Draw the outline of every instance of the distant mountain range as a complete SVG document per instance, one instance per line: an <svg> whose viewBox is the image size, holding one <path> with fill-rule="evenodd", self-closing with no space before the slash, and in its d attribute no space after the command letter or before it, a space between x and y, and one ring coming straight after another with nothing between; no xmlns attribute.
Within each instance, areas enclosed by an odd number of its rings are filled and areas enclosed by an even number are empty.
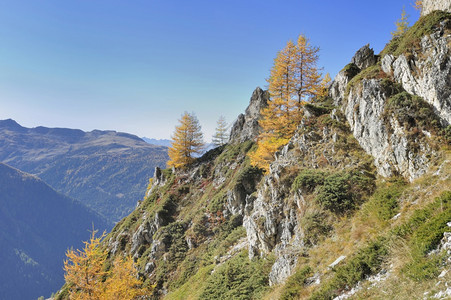
<svg viewBox="0 0 451 300"><path fill-rule="evenodd" d="M164 139L156 139L152 138L142 137L142 140L149 144L162 146L169 147L171 146L172 140Z"/></svg>
<svg viewBox="0 0 451 300"><path fill-rule="evenodd" d="M82 248L82 240L89 240L89 230L94 226L102 232L109 227L105 219L80 203L65 196L55 191L37 177L20 171L1 163L0 164L0 299L35 299L40 296L50 296L51 292L60 288L64 282L63 273L63 261L65 257L65 251L72 246L78 249Z"/></svg>
<svg viewBox="0 0 451 300"><path fill-rule="evenodd" d="M37 127L32 129L23 127L13 120L0 120L0 161L26 172L36 175L59 192L78 200L102 215L112 223L117 221L130 213L138 200L142 199L149 179L153 174L155 167L165 167L168 157L166 147L148 144L138 137L130 134L113 131L105 131L95 130L90 132L74 129Z"/></svg>

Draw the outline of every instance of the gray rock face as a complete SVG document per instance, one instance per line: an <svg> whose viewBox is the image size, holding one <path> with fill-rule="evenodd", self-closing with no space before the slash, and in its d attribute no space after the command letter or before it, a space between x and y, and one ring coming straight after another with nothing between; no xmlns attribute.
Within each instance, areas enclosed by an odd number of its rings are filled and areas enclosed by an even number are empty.
<svg viewBox="0 0 451 300"><path fill-rule="evenodd" d="M451 35L445 30L449 24L444 22L433 34L423 37L421 41L421 52L415 53L409 58L403 55L396 58L391 55L387 55L382 58L382 68L384 72L393 76L396 82L400 83L406 91L414 95L420 96L434 107L436 113L440 118L444 126L451 124L451 58L450 53Z"/></svg>
<svg viewBox="0 0 451 300"><path fill-rule="evenodd" d="M374 54L374 50L369 47L369 43L358 50L352 59L351 62L358 66L361 69L363 69L373 65L376 64L377 60L376 56Z"/></svg>
<svg viewBox="0 0 451 300"><path fill-rule="evenodd" d="M249 140L254 140L258 136L260 129L258 122L261 116L260 111L266 107L269 100L269 91L263 91L261 88L257 87L254 91L250 100L249 106L247 108L244 115L240 114L235 122L232 127L229 142L232 143L236 143L243 142Z"/></svg>
<svg viewBox="0 0 451 300"><path fill-rule="evenodd" d="M426 15L435 10L441 10L449 12L451 12L451 1L449 0L423 0L423 8L421 14L422 16Z"/></svg>
<svg viewBox="0 0 451 300"><path fill-rule="evenodd" d="M435 153L430 147L426 140L417 137L414 141L408 140L406 131L393 116L388 116L389 120L384 119L384 110L386 103L388 97L381 86L381 80L371 79L369 80L364 80L350 91L347 101L343 105L342 109L351 127L352 132L364 150L374 157L374 162L380 175L387 177L392 175L399 174L411 180L417 178L426 172L429 166L429 157Z"/></svg>
<svg viewBox="0 0 451 300"><path fill-rule="evenodd" d="M284 178L291 168L298 168L315 169L319 167L318 162L320 156L325 158L330 166L336 167L343 166L349 167L358 165L359 160L350 156L344 157L335 156L335 145L339 137L335 128L326 127L316 130L303 130L305 125L301 124L297 132L286 146L276 154L276 159L270 166L269 172L263 179L257 190L256 199L247 199L244 211L243 225L246 229L249 246L249 256L252 257L272 252L277 258L271 270L269 277L271 285L280 283L290 276L304 247L304 230L302 222L309 205L304 199L304 193L300 190L295 192L291 191L291 183L287 183ZM333 111L331 118L338 118Z"/></svg>

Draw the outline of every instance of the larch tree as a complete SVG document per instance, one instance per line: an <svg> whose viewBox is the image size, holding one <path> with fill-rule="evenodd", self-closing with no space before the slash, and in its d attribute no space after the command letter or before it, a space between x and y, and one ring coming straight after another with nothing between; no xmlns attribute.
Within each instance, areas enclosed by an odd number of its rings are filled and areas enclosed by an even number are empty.
<svg viewBox="0 0 451 300"><path fill-rule="evenodd" d="M323 88L328 84L321 79L321 75L317 66L319 48L312 46L304 35L299 35L296 45L291 41L278 53L276 57L268 79L269 86L270 100L267 107L262 110L262 118L259 123L263 130L258 138L256 151L249 154L251 160L251 164L267 170L275 152L282 146L286 144L294 133L301 121L303 116L303 107L305 103L318 96L325 93Z"/></svg>
<svg viewBox="0 0 451 300"><path fill-rule="evenodd" d="M413 3L415 4L413 5L415 9L420 11L421 14L423 7L423 1L421 0L417 0Z"/></svg>
<svg viewBox="0 0 451 300"><path fill-rule="evenodd" d="M201 154L204 148L203 134L198 120L194 113L189 114L186 111L179 120L180 124L176 126L175 131L172 137L172 142L168 152L170 159L168 162L168 166L178 168L182 168L193 162L194 158L193 154Z"/></svg>
<svg viewBox="0 0 451 300"><path fill-rule="evenodd" d="M135 267L131 256L127 256L125 259L118 257L114 260L111 273L104 283L105 287L102 296L102 300L131 300L146 294L146 289L142 287L142 281L138 279L138 273Z"/></svg>
<svg viewBox="0 0 451 300"><path fill-rule="evenodd" d="M409 26L408 17L410 17L406 14L405 7L403 7L401 14L401 18L395 22L396 28L397 29L393 32L391 32L391 34L393 38L397 38L404 34L407 30Z"/></svg>
<svg viewBox="0 0 451 300"><path fill-rule="evenodd" d="M107 273L103 268L104 263L107 257L107 251L100 248L99 246L102 239L107 233L103 233L100 237L95 237L96 231L93 230L90 240L84 242L85 245L83 250L69 250L66 252L67 260L64 260L65 280L69 288L69 299L78 299L97 300L102 296L103 290L103 286L102 282Z"/></svg>
<svg viewBox="0 0 451 300"><path fill-rule="evenodd" d="M108 251L100 246L101 240L107 235L104 233L99 237L95 237L96 231L93 230L89 241L84 242L85 246L82 250L69 250L66 252L67 260L64 261L65 278L69 293L69 299L92 300L131 300L143 295L150 291L143 287L143 282L137 278L138 273L134 266L132 257L127 257L126 259L116 258L111 269L106 271L106 263Z"/></svg>
<svg viewBox="0 0 451 300"><path fill-rule="evenodd" d="M220 116L219 120L218 118L215 134L213 135L212 142L215 146L221 146L227 143L227 142L229 138L228 129L228 125L224 116Z"/></svg>

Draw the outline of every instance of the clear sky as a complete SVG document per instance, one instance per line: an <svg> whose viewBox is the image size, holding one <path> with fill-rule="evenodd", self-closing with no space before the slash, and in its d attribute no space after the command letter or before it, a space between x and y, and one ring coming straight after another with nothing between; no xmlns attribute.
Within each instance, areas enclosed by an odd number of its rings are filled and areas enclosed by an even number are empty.
<svg viewBox="0 0 451 300"><path fill-rule="evenodd" d="M84 130L107 129L127 132L153 138L169 138L183 111L195 112L203 128L205 139L209 141L220 115L224 115L230 124L246 108L253 90L258 86L264 88L276 54L287 42L302 33L309 37L312 44L320 47L320 66L334 77L350 60L356 50L369 42L378 54L388 41L404 5L413 25L420 15L411 6L412 0L342 0L162 0L0 0L0 119L12 118L28 128L37 126L79 128Z"/></svg>

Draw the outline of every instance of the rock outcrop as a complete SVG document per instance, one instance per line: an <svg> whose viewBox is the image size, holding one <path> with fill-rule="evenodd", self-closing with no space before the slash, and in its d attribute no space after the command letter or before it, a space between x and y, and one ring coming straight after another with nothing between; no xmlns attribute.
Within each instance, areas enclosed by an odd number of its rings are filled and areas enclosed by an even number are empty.
<svg viewBox="0 0 451 300"><path fill-rule="evenodd" d="M440 10L444 11L451 12L451 1L449 0L423 0L422 2L423 8L420 15L424 16L430 13L435 10Z"/></svg>
<svg viewBox="0 0 451 300"><path fill-rule="evenodd" d="M419 96L432 105L444 125L449 125L451 122L451 59L450 55L451 33L451 26L450 21L443 21L435 32L422 38L420 45L421 48L419 52L413 52L412 55L407 56L403 54L397 57L390 54L384 56L381 63L382 69L387 74L393 75L395 81L401 84L405 90L411 94Z"/></svg>
<svg viewBox="0 0 451 300"><path fill-rule="evenodd" d="M258 136L260 129L258 122L261 116L261 110L266 107L269 100L269 92L263 90L258 86L254 91L250 100L249 106L247 108L244 114L240 114L235 122L232 127L229 143L236 143L243 142L249 140L254 140Z"/></svg>
<svg viewBox="0 0 451 300"><path fill-rule="evenodd" d="M374 50L373 49L369 47L369 43L358 50L354 56L351 60L351 63L355 64L358 68L363 69L369 67L377 63L377 58L374 54Z"/></svg>
<svg viewBox="0 0 451 300"><path fill-rule="evenodd" d="M449 125L451 121L451 65L449 44L451 39L448 21L443 21L437 29L432 34L422 37L420 45L420 51L415 51L410 55L401 54L397 58L391 54L384 55L381 61L381 70L386 73L385 78L381 74L368 78L362 77L349 84L356 74L346 69L342 70L336 77L330 89L330 95L334 100L335 105L340 106L350 125L353 133L363 149L374 157L374 161L380 175L387 176L399 174L411 180L417 178L426 172L435 153L427 139L431 134L425 131L416 136L412 136L395 117L387 113L387 101L393 95L393 90L385 85L393 80L401 85L403 90L412 95L419 96L432 106L436 115L440 118L442 125ZM352 60L353 65L364 67L370 65L376 57L372 54L367 45L358 51Z"/></svg>
<svg viewBox="0 0 451 300"><path fill-rule="evenodd" d="M257 190L257 198L246 203L243 225L246 229L249 245L249 256L252 257L272 252L276 254L277 258L269 275L270 284L277 284L282 282L291 275L299 257L305 249L305 234L306 230L302 220L311 213L311 201L306 200L307 192L301 189L293 190L291 182L294 180L293 175L302 170L320 169L325 166L329 169L345 170L363 167L360 160L365 156L364 151L358 147L357 142L352 146L348 145L345 138L349 133L345 126L341 128L317 124L311 125L310 122L315 122L316 117L312 117L312 120L306 120L299 128L297 132L286 146L276 154L276 160L271 164L269 173L263 178L263 182ZM337 123L345 124L344 116L335 110L328 115L324 115L325 119L333 120ZM361 156L357 157L350 153L344 156L340 155L347 146L359 152Z"/></svg>

